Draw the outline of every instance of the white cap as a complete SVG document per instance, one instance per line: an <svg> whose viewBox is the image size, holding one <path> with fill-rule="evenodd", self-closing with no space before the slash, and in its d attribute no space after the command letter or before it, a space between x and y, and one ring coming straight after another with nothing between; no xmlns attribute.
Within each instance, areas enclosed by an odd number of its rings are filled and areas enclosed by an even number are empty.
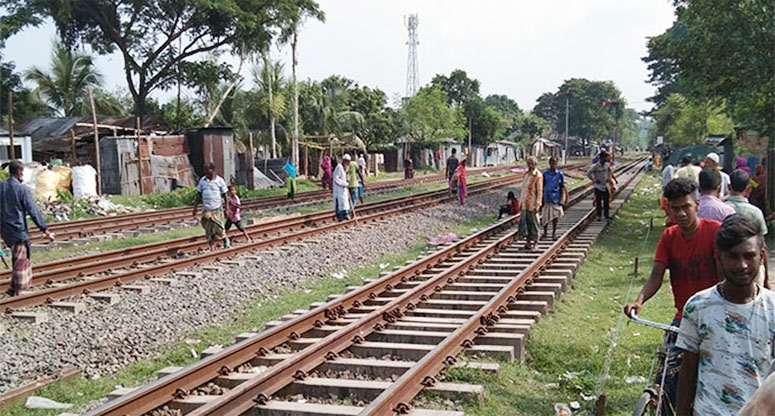
<svg viewBox="0 0 775 416"><path fill-rule="evenodd" d="M708 154L707 153L706 159L710 159L713 161L718 164L720 160L720 158L718 154L713 152Z"/></svg>
<svg viewBox="0 0 775 416"><path fill-rule="evenodd" d="M349 161L351 160L351 156L347 153L346 152L343 156L343 160Z"/></svg>

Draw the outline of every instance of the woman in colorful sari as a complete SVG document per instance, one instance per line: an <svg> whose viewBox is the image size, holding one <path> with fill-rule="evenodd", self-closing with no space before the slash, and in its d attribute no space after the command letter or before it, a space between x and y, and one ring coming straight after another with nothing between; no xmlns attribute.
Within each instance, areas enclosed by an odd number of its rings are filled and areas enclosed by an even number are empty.
<svg viewBox="0 0 775 416"><path fill-rule="evenodd" d="M322 186L326 189L333 190L332 185L333 170L331 162L331 158L328 156L323 156L322 160L320 164L320 170L322 174L321 178Z"/></svg>
<svg viewBox="0 0 775 416"><path fill-rule="evenodd" d="M454 178L457 182L459 200L461 205L464 205L467 185L466 178L466 159L462 159L460 163L456 169L454 174Z"/></svg>

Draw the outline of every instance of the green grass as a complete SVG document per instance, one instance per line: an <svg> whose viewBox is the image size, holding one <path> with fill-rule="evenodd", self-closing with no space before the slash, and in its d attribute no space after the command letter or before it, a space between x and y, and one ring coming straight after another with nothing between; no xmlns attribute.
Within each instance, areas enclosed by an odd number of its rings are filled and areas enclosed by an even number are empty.
<svg viewBox="0 0 775 416"><path fill-rule="evenodd" d="M590 412L595 401L583 401L581 394L592 396L598 393L598 386L605 372L607 354L625 302L635 297L648 276L655 247L662 230L664 216L657 208L659 179L651 175L643 180L606 235L594 245L573 283L573 287L531 331L527 345L529 357L524 364L502 362L499 376L488 376L482 373L464 370L449 370L445 379L485 385L485 401L461 403L467 415L554 415L554 403L577 401ZM646 383L639 382L629 384L624 380L629 376L648 376L654 349L661 342L662 332L651 328L625 324L620 329L617 343L611 355L609 376L602 391L608 398L607 415L628 415ZM642 311L642 317L661 322L670 322L674 312L669 286L665 284L659 294L648 302ZM631 291L626 299L635 256L640 258L640 269ZM645 240L652 216L655 224Z"/></svg>
<svg viewBox="0 0 775 416"><path fill-rule="evenodd" d="M180 339L187 340L198 340L194 345L186 344L183 340L162 350L153 358L132 363L114 375L94 380L79 379L67 382L57 382L40 390L35 394L57 401L74 404L76 408L94 400L104 397L118 385L129 387L139 385L156 377L156 372L167 366L185 366L197 360L191 354L192 349L199 353L213 344L230 345L238 334L250 331L255 332L261 329L264 323L301 308L305 308L311 303L325 300L330 294L344 293L347 286L360 285L364 279L377 277L381 270L379 264L386 263L392 266L398 266L417 257L426 247L426 242L423 236L404 251L385 256L371 263L350 269L342 280L330 277L320 281L310 280L301 285L305 289L281 291L274 299L256 298L243 304L233 315L232 319L226 322L208 326L185 335ZM0 410L0 415L16 416L29 415L33 416L56 415L63 411L29 410L19 404L8 409ZM492 216L487 216L470 222L449 227L451 231L458 232L461 236L470 234L472 229L479 228L492 222Z"/></svg>

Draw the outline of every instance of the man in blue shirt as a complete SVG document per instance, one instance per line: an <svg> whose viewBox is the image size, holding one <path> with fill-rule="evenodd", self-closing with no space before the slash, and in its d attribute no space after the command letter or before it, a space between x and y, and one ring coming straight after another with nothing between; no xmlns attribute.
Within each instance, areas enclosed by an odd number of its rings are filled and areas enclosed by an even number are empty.
<svg viewBox="0 0 775 416"><path fill-rule="evenodd" d="M557 161L553 156L549 160L549 168L543 174L543 198L541 219L543 224L544 230L542 238L547 235L548 224L552 222L552 239L556 239L556 231L558 220L564 216L563 206L567 199L567 191L565 187L563 174L557 168Z"/></svg>
<svg viewBox="0 0 775 416"><path fill-rule="evenodd" d="M0 234L3 240L12 252L12 264L11 287L7 293L11 296L15 296L32 284L32 269L30 259L30 243L26 216L29 214L36 225L52 242L55 237L50 232L28 189L22 183L24 165L18 161L11 161L8 167L10 175L8 180L0 183Z"/></svg>

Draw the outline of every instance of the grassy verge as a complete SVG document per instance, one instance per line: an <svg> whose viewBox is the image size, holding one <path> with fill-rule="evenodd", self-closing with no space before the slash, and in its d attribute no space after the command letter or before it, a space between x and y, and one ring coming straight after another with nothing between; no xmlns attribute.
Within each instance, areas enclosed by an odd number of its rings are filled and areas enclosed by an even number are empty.
<svg viewBox="0 0 775 416"><path fill-rule="evenodd" d="M181 337L189 342L182 341L162 350L156 357L131 364L114 375L94 380L80 379L69 382L58 382L40 390L37 395L66 403L72 403L77 407L105 396L117 386L136 386L156 377L156 371L168 366L185 366L197 360L192 357L191 349L199 353L213 344L228 345L233 343L235 336L243 332L260 330L264 323L301 308L305 308L311 303L325 300L330 294L343 293L347 286L361 284L364 279L376 277L381 270L379 265L385 263L393 266L402 264L417 257L427 246L423 236L414 244L402 252L388 255L366 265L350 269L343 279L330 277L321 281L310 280L301 286L307 289L293 291L289 290L280 293L272 299L257 298L247 302L233 314L233 319L223 323L208 326ZM450 231L457 233L461 236L470 234L474 230L493 222L493 215L487 215L470 222L450 226ZM19 405L0 411L0 415L18 416L27 415L57 415L63 411L30 410Z"/></svg>
<svg viewBox="0 0 775 416"><path fill-rule="evenodd" d="M554 403L578 401L584 409L592 410L594 401L585 401L582 395L593 396L601 392L608 397L608 415L628 415L646 383L640 381L628 383L628 377L648 376L654 349L661 341L661 331L634 325L623 325L619 328L615 346L609 354L624 303L637 295L649 272L654 249L662 230L663 216L657 209L659 179L651 175L642 181L609 230L593 247L573 283L573 289L557 302L554 309L531 330L528 343L529 358L524 364L502 362L499 376L489 376L476 372L461 370L450 371L445 379L485 385L485 400L473 403L465 402L455 404L463 407L467 415L554 415ZM672 298L667 284L660 293L648 302L642 313L645 318L661 322L669 322L673 316ZM640 271L628 293L634 257L640 257ZM654 218L654 229L648 232L650 218ZM604 387L600 389L600 379L605 379Z"/></svg>

